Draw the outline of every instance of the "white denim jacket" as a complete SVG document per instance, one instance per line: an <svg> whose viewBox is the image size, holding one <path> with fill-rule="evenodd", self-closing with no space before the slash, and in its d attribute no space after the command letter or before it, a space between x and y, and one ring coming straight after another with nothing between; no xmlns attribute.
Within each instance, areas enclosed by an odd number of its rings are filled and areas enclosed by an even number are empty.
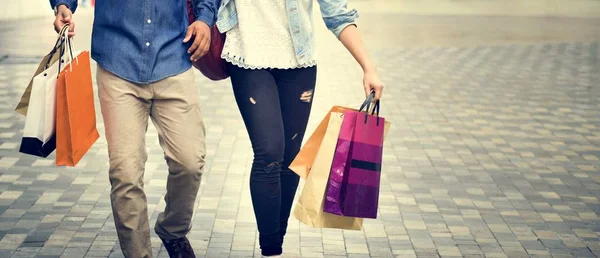
<svg viewBox="0 0 600 258"><path fill-rule="evenodd" d="M313 8L313 0L286 0L287 15L289 20L290 31L296 54L296 57L299 63L304 63L314 58L315 54L315 39L312 6ZM327 28L338 38L343 29L349 25L355 24L355 21L358 17L358 12L354 9L347 9L347 0L317 0L320 7L321 14ZM221 0L221 4L219 8L216 25L220 32L224 33L234 27L238 22L237 14L235 4L235 0ZM300 13L298 6L300 1L309 1L309 14Z"/></svg>

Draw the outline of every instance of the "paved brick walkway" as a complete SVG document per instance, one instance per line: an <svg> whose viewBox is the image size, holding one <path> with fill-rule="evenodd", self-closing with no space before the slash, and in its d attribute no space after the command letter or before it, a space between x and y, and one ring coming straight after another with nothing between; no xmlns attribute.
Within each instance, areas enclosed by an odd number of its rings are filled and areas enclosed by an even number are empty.
<svg viewBox="0 0 600 258"><path fill-rule="evenodd" d="M369 38L366 43L379 46L373 53L380 67L381 76L387 86L382 104L382 115L393 123L385 147L379 219L365 221L365 231L348 231L308 228L292 218L284 249L287 257L593 257L600 255L600 72L600 42L592 40L453 47L402 48L376 42L387 38ZM24 119L12 110L36 66L27 59L10 56L0 60L0 257L122 257L118 245L110 208L106 145L102 137L77 168L56 168L52 159L38 159L19 154L18 150ZM248 188L248 172L252 156L249 142L227 82L210 82L197 74L207 129L208 161L190 237L197 254L209 257L258 257L256 230ZM314 129L331 105L356 106L362 101L360 71L351 58L331 36L320 31L321 62L310 130ZM147 138L149 156L145 179L152 222L164 207L163 197L167 172L154 128L150 126ZM153 244L156 257L168 257L154 235ZM373 25L379 17L363 15ZM100 130L103 135L102 120L98 115Z"/></svg>

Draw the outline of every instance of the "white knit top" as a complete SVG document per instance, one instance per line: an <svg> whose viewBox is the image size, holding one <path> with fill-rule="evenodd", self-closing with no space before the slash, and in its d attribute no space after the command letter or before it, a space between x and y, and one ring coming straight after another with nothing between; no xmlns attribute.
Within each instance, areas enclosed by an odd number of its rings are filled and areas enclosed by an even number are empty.
<svg viewBox="0 0 600 258"><path fill-rule="evenodd" d="M285 4L285 0L235 0L235 5L237 10L238 24L226 33L226 39L221 57L227 61L237 66L247 69L284 69L308 67L316 65L316 60L309 60L308 62L300 64L296 59L295 51L289 28L289 24ZM301 6L301 8L305 8L308 13L308 7Z"/></svg>

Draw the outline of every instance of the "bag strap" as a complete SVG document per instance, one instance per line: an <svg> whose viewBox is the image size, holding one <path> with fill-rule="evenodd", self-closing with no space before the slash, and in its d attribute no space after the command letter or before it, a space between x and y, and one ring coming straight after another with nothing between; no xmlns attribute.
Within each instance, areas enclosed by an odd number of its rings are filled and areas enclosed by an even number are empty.
<svg viewBox="0 0 600 258"><path fill-rule="evenodd" d="M374 97L374 91L370 91L372 92L368 95L366 100L364 101L359 110L359 112L363 112L362 111L366 106L366 112L368 113L371 104Z"/></svg>
<svg viewBox="0 0 600 258"><path fill-rule="evenodd" d="M70 37L68 36L68 32L69 24L65 25L61 31L62 33L63 31L63 35L62 37L64 42L61 46L60 52L59 69L58 68L57 79L59 76L61 71L62 71L61 67L63 62L65 61L61 58L65 55L66 49L64 48L68 48L68 49L71 59L66 61L74 62L72 61L76 60L78 64L78 58L74 58L72 50L73 48L72 41ZM72 65L68 67L70 67L70 71L72 71Z"/></svg>
<svg viewBox="0 0 600 258"><path fill-rule="evenodd" d="M44 66L44 70L48 68L52 59L56 53L58 51L59 51L64 42L63 37L65 30L69 29L67 28L69 27L65 26L59 31L57 40L55 43L54 47L50 53L49 52L49 57L46 62Z"/></svg>
<svg viewBox="0 0 600 258"><path fill-rule="evenodd" d="M60 36L63 42L60 47L60 51L59 60L56 62L59 62L58 67L57 78L58 78L62 69L62 63L64 62L63 58L65 51L65 45L68 44L68 33L65 37L65 31L68 31L68 25L65 25L61 31L64 33Z"/></svg>
<svg viewBox="0 0 600 258"><path fill-rule="evenodd" d="M379 99L375 102L373 110L371 114L372 116L375 115L376 115L377 118L376 125L379 126L380 119L379 115L380 105L380 101ZM366 124L366 120L365 118L365 122Z"/></svg>
<svg viewBox="0 0 600 258"><path fill-rule="evenodd" d="M363 112L362 111L366 106L364 123L366 124L369 115L369 111L375 95L375 91L371 91L367 98L360 107L359 112ZM380 104L380 100L376 100L373 106L373 110L371 112L371 116L376 115L377 117L376 125L379 126L380 119L379 116Z"/></svg>
<svg viewBox="0 0 600 258"><path fill-rule="evenodd" d="M78 61L77 57L74 57L73 52L73 47L72 38L70 37L68 37L68 31L65 31L65 37L68 43L69 51L71 58L71 63L74 60Z"/></svg>

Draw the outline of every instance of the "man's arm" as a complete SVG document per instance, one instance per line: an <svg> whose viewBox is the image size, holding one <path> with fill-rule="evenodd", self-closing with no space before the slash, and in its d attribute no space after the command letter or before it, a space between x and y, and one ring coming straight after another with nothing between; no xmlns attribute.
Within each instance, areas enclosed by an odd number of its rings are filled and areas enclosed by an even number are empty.
<svg viewBox="0 0 600 258"><path fill-rule="evenodd" d="M196 19L196 21L202 21L210 27L214 26L216 19L217 15L218 7L220 3L220 0L193 0L194 11Z"/></svg>
<svg viewBox="0 0 600 258"><path fill-rule="evenodd" d="M183 41L185 43L189 42L194 35L194 39L192 44L188 51L191 55L189 60L195 61L207 53L210 47L211 39L211 28L215 25L218 7L220 3L220 0L192 0L196 21L188 27L185 37Z"/></svg>
<svg viewBox="0 0 600 258"><path fill-rule="evenodd" d="M73 14L77 8L78 1L76 0L49 0L50 2L51 7L55 10L55 16L57 10L60 5L65 5Z"/></svg>

